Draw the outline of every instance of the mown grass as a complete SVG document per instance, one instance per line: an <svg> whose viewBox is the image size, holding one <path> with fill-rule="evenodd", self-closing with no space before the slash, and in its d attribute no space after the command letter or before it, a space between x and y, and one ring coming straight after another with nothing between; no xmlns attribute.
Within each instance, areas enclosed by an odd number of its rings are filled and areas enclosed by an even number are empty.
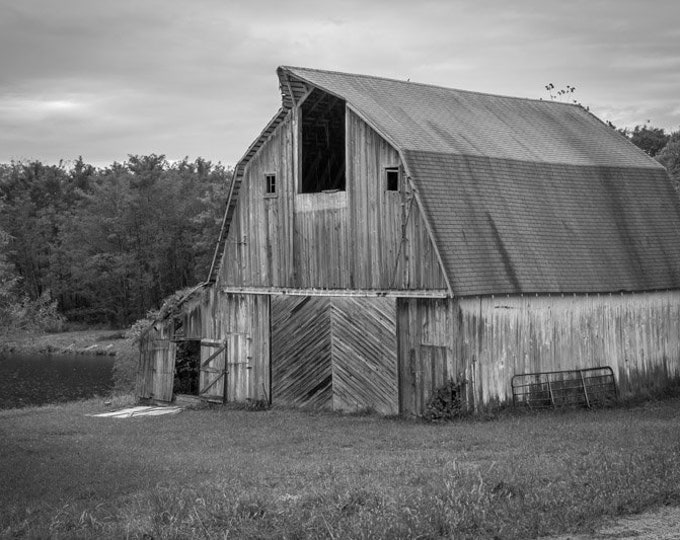
<svg viewBox="0 0 680 540"><path fill-rule="evenodd" d="M437 425L371 416L347 416L286 410L251 412L219 407L185 411L175 416L116 420L84 416L103 408L99 401L0 412L0 537L107 538L530 538L552 534L588 531L605 517L633 513L661 504L680 504L680 400L676 398L627 408L535 414L508 414L491 421L470 420Z"/></svg>

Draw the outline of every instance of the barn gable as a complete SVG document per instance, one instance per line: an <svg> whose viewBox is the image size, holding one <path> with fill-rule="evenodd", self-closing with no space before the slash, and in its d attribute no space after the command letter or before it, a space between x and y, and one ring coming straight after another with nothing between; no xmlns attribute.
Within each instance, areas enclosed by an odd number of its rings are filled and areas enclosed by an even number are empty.
<svg viewBox="0 0 680 540"><path fill-rule="evenodd" d="M235 292L251 288L351 290L358 291L425 291L440 296L449 293L444 272L417 194L406 180L399 152L373 128L346 106L345 100L311 86L303 99L285 113L279 112L237 165L228 206L208 282Z"/></svg>

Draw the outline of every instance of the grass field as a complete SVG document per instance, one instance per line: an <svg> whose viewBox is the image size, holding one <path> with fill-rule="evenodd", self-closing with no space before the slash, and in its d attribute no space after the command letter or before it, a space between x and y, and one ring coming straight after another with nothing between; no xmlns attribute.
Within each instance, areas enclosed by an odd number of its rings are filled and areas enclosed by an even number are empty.
<svg viewBox="0 0 680 540"><path fill-rule="evenodd" d="M348 416L277 409L255 412L219 407L185 411L176 416L111 419L84 416L105 409L99 400L50 407L0 411L0 537L59 538L521 538L589 530L605 517L633 513L655 506L680 503L680 398L615 409L532 414L504 414L496 418L437 425L371 416Z"/></svg>

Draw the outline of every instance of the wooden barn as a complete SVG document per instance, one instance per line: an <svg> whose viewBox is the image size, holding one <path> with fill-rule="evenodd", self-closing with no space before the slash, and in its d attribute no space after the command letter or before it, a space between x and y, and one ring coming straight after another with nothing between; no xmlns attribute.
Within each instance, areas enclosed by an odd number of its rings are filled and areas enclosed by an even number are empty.
<svg viewBox="0 0 680 540"><path fill-rule="evenodd" d="M659 387L680 376L680 203L664 168L579 105L498 96L375 77L292 67L278 68L283 105L236 166L220 236L208 281L191 294L180 316L158 322L143 342L138 385L138 397L172 401L177 351L193 344L194 394L216 401L259 401L342 410L373 409L384 414L421 415L432 392L449 380L463 382L469 405L476 409L513 400L513 375L609 366L623 395Z"/></svg>

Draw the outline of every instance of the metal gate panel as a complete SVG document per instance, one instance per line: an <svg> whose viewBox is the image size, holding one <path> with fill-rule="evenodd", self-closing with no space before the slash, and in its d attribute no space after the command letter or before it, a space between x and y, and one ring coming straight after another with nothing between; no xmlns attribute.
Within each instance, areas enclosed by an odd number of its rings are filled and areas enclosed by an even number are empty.
<svg viewBox="0 0 680 540"><path fill-rule="evenodd" d="M516 375L511 379L514 405L525 405L533 408L581 405L588 407L607 404L617 399L616 379L610 366L600 366L591 368L559 371L531 373Z"/></svg>

